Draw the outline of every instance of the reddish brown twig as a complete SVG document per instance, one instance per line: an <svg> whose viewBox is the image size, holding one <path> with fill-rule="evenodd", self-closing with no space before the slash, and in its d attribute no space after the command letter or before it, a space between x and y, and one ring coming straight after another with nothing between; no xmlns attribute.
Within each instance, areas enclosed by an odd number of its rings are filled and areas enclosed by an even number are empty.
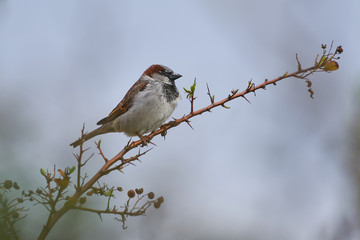
<svg viewBox="0 0 360 240"><path fill-rule="evenodd" d="M189 114L185 115L181 118L174 120L162 125L159 129L145 136L149 141L153 138L158 135L164 136L168 130L184 122L189 123L191 118L192 118L206 112L211 112L211 109L221 106L227 108L226 103L240 97L249 102L245 95L251 92L255 92L260 89L266 89L266 86L273 84L274 86L278 82L284 79L293 77L307 80L307 77L316 72L326 72L336 70L336 65L337 63L332 60L339 59L335 56L343 51L340 45L334 53L328 53L324 50L322 57L319 61L315 60L315 65L306 69L302 69L297 55L296 58L298 64L296 72L290 73L287 72L281 76L278 77L271 80L266 79L263 83L256 85L251 81L249 83L246 89L240 92L238 90L234 90L225 98L219 101L215 102L208 87L208 96L209 94L211 104L198 110L194 111L194 100L196 99L194 95L196 80L190 90L184 89L188 94L191 105L191 110ZM121 170L125 165L130 164L146 153L139 153L132 157L125 159L124 157L129 151L142 145L143 141L140 140L130 142L116 155L110 159L106 159L103 154L99 145L98 148L105 161L104 165L100 169L96 174L80 187L78 182L78 188L74 194L59 211L52 212L48 219L48 221L38 239L45 239L45 238L50 230L54 225L66 212L72 208L86 210L83 208L75 206L80 196L90 189L101 177L115 170ZM120 161L122 162L119 165L113 166ZM80 146L80 151L82 151L82 142ZM79 164L79 168L84 165ZM93 212L97 212L95 209Z"/></svg>

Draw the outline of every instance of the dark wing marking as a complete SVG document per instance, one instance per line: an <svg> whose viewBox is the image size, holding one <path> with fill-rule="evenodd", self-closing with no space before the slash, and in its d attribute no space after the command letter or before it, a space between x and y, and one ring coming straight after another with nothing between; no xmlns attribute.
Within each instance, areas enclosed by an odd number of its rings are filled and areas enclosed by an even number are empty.
<svg viewBox="0 0 360 240"><path fill-rule="evenodd" d="M134 97L139 91L143 91L147 85L147 81L142 80L138 80L129 90L126 94L124 98L122 100L111 112L108 116L102 119L98 122L97 121L97 125L102 125L115 119L127 111L132 105L132 104Z"/></svg>

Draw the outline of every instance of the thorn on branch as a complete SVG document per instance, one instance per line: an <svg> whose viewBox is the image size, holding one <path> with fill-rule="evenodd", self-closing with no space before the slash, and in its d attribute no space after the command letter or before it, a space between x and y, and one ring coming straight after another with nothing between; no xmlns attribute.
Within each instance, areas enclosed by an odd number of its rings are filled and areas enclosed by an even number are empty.
<svg viewBox="0 0 360 240"><path fill-rule="evenodd" d="M164 140L167 134L167 132L166 128L163 128L163 131L161 132L161 136L164 137Z"/></svg>
<svg viewBox="0 0 360 240"><path fill-rule="evenodd" d="M180 120L173 117L172 116L173 121L169 121L169 122L163 125L166 130L169 128L171 128L177 126L181 123L181 119L185 117L185 116L184 114L182 118L180 118Z"/></svg>
<svg viewBox="0 0 360 240"><path fill-rule="evenodd" d="M331 52L333 45L334 40L332 40L329 51L330 54ZM324 48L324 53L325 55L326 51Z"/></svg>
<svg viewBox="0 0 360 240"><path fill-rule="evenodd" d="M206 83L207 87L207 95L209 96L211 104L214 104L215 99L215 95L211 95L210 90L208 84L209 83Z"/></svg>
<svg viewBox="0 0 360 240"><path fill-rule="evenodd" d="M149 152L149 151L153 149L154 148L151 148L143 152L140 151L140 148L137 154L132 157L128 158L129 159L121 158L122 165L125 164L134 164L131 162L137 160L141 162L139 158L140 157L144 155ZM109 173L112 169L108 169Z"/></svg>
<svg viewBox="0 0 360 240"><path fill-rule="evenodd" d="M302 69L301 64L298 58L298 54L296 52L296 58L298 71L301 71Z"/></svg>
<svg viewBox="0 0 360 240"><path fill-rule="evenodd" d="M238 89L233 90L235 89L232 90L230 95L228 95L228 100L231 100L234 95L240 90Z"/></svg>
<svg viewBox="0 0 360 240"><path fill-rule="evenodd" d="M128 141L126 146L125 147L125 148L128 152L131 148L131 145L132 137L130 137L129 141Z"/></svg>
<svg viewBox="0 0 360 240"><path fill-rule="evenodd" d="M227 109L230 109L230 107L225 105L226 104L221 104L221 106Z"/></svg>
<svg viewBox="0 0 360 240"><path fill-rule="evenodd" d="M262 88L265 90L266 90L266 85L268 81L268 79L265 79L264 82L264 84Z"/></svg>
<svg viewBox="0 0 360 240"><path fill-rule="evenodd" d="M194 129L190 123L190 120L187 119L183 120L189 125L192 130L194 130Z"/></svg>
<svg viewBox="0 0 360 240"><path fill-rule="evenodd" d="M83 162L85 163L81 164L81 168L82 167L94 156L94 153L93 153Z"/></svg>
<svg viewBox="0 0 360 240"><path fill-rule="evenodd" d="M245 96L242 96L250 105L251 103Z"/></svg>
<svg viewBox="0 0 360 240"><path fill-rule="evenodd" d="M109 161L108 160L103 153L102 149L101 148L101 139L97 142L95 142L96 147L98 148L99 152L103 159L104 159L105 163Z"/></svg>

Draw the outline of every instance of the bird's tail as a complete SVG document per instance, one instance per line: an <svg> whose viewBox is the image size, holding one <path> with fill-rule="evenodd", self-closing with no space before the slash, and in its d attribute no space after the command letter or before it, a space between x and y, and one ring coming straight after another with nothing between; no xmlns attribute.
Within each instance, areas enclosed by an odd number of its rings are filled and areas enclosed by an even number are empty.
<svg viewBox="0 0 360 240"><path fill-rule="evenodd" d="M81 142L84 142L98 135L100 135L106 133L111 132L111 131L107 125L104 125L96 129L91 132L84 135L83 138L79 138L79 139L70 144L70 146L74 147L74 148L80 145Z"/></svg>

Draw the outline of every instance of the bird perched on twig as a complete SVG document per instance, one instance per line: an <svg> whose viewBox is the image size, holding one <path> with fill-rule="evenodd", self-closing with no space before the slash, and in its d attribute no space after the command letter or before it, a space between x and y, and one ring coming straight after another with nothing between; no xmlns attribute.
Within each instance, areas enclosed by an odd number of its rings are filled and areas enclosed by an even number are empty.
<svg viewBox="0 0 360 240"><path fill-rule="evenodd" d="M125 96L117 106L111 111L109 115L98 122L97 124L102 126L85 135L81 138L70 144L74 148L80 145L81 141L86 141L98 135L113 132L123 132L128 136L138 136L146 145L146 140L143 134L154 131L158 128L170 117L177 105L181 97L175 84L175 80L183 76L176 73L166 66L157 64L149 67L128 91Z"/></svg>

